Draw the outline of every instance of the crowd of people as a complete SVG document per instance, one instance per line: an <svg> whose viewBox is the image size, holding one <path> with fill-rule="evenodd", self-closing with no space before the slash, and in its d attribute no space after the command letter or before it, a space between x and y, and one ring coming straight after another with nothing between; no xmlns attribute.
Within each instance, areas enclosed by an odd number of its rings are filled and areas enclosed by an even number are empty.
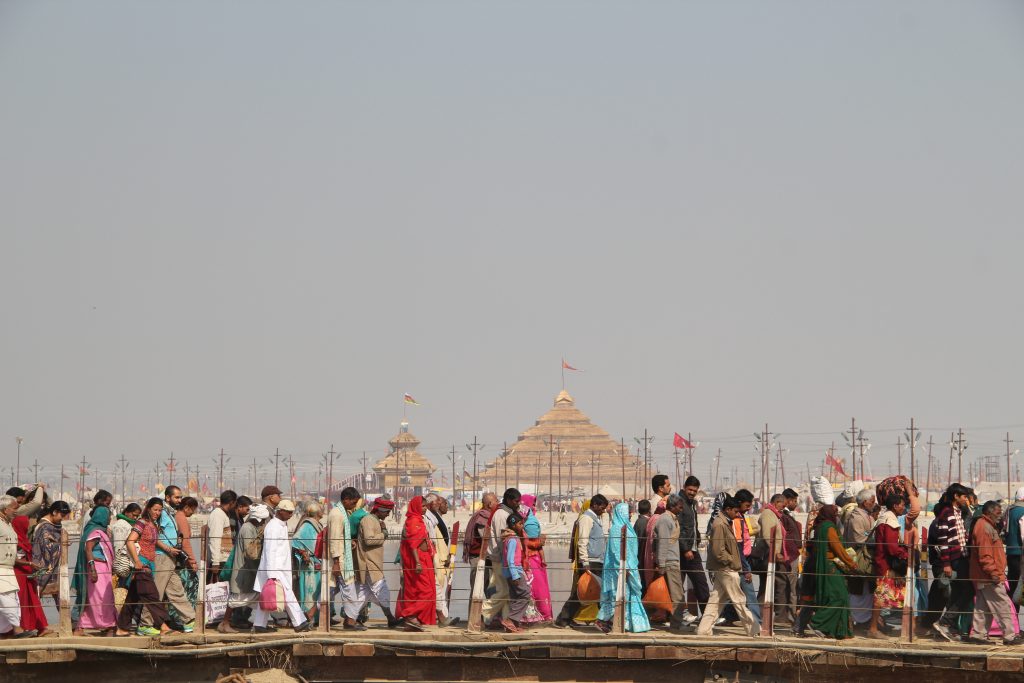
<svg viewBox="0 0 1024 683"><path fill-rule="evenodd" d="M769 498L754 515L755 496L745 488L716 496L707 525L700 523L700 481L691 475L676 494L667 475L651 479L652 499L639 502L634 520L628 503L597 494L582 503L562 562L573 572L569 596L557 613L552 602L547 541L533 496L509 487L501 497L485 492L459 539L445 521L449 501L433 493L409 500L395 557L384 557L395 502L385 495L366 502L356 488L343 488L335 501L290 501L274 486L263 487L258 501L224 490L207 521L205 585L224 584L226 597L210 624L223 633L276 631L282 613L296 632L312 630L322 609L330 610L330 622L346 630L365 631L371 605L379 606L388 627L415 630L458 624L450 605L457 546L470 570L469 594L478 596L482 626L513 632L540 626L591 626L607 634L619 609L624 630L638 633L654 628L709 637L720 625L739 624L750 637L758 635L770 616L771 627L802 636L887 638L891 616L911 606L912 626L945 640L982 643L995 633L1009 646L1023 642L1017 621L1024 521L1024 486L1006 512L997 500L980 505L970 488L953 483L940 498L924 544L916 521L920 508L913 483L900 476L810 509L806 531L797 517L799 494L790 488ZM156 636L171 631L190 632L196 628L199 578L190 520L200 504L173 485L163 495L113 511L111 493L99 491L83 524L72 574L74 632ZM41 599L58 596L60 562L70 508L64 501L49 502L42 484L28 490L13 488L0 498L0 635L16 639L50 633ZM384 569L390 561L401 568L394 611ZM933 581L920 580L917 563L927 558Z"/></svg>

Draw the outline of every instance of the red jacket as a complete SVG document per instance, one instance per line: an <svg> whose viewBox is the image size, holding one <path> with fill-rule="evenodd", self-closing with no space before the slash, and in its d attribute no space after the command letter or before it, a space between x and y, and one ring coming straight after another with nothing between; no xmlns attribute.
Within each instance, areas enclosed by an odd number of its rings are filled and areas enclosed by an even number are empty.
<svg viewBox="0 0 1024 683"><path fill-rule="evenodd" d="M1004 545L999 533L993 523L987 517L982 516L975 521L971 535L971 543L973 547L969 555L969 576L972 581L978 583L1004 582L1007 563Z"/></svg>
<svg viewBox="0 0 1024 683"><path fill-rule="evenodd" d="M874 562L877 575L882 577L891 567L891 560L896 559L908 560L907 549L899 545L900 535L899 530L883 523L877 525L874 532L875 536L874 543Z"/></svg>

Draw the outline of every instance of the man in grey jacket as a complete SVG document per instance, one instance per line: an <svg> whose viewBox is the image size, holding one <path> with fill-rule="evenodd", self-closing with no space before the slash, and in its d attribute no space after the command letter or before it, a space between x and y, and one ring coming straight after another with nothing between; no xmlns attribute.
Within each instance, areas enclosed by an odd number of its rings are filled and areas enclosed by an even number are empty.
<svg viewBox="0 0 1024 683"><path fill-rule="evenodd" d="M670 494L667 499L666 514L659 515L654 528L655 550L655 571L656 575L665 577L673 607L670 622L670 630L682 631L684 625L683 618L686 608L686 602L683 579L680 570L680 562L679 541L680 529L677 517L682 511L685 504L682 498L675 494Z"/></svg>
<svg viewBox="0 0 1024 683"><path fill-rule="evenodd" d="M683 492L682 510L676 515L679 523L679 538L680 568L682 575L689 579L694 591L699 610L703 613L710 595L707 579L699 550L701 539L698 523L697 497L700 489L700 480L691 475L684 481ZM687 624L696 621L696 615L682 618Z"/></svg>

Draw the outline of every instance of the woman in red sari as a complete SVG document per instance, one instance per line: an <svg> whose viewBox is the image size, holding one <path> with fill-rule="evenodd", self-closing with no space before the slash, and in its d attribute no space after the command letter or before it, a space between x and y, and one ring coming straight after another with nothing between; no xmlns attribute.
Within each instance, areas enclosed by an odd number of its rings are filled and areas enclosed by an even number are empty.
<svg viewBox="0 0 1024 683"><path fill-rule="evenodd" d="M27 631L36 630L40 636L48 632L48 624L39 598L35 581L31 576L37 569L32 563L32 544L28 538L29 516L16 516L12 522L12 526L16 532L18 545L16 561L14 569L19 588L21 608L21 627Z"/></svg>
<svg viewBox="0 0 1024 683"><path fill-rule="evenodd" d="M424 510L422 496L417 496L410 501L401 538L400 551L402 571L402 582L396 606L395 617L405 620L407 626L412 630L422 630L423 626L436 624L436 597L434 563L433 558L434 550L423 518Z"/></svg>

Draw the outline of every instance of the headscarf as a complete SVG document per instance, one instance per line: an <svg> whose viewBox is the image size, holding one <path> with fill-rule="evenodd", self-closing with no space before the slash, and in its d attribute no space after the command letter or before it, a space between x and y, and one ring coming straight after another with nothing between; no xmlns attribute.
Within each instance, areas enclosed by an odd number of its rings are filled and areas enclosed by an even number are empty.
<svg viewBox="0 0 1024 683"><path fill-rule="evenodd" d="M390 510L388 511L395 509L395 504L393 500L381 497L377 497L374 501L371 508L371 512L379 509Z"/></svg>
<svg viewBox="0 0 1024 683"><path fill-rule="evenodd" d="M110 522L110 509L105 506L99 506L94 509L81 534L76 565L72 584L76 594L76 602L79 612L85 607L89 583L88 572L88 562L90 558L87 554L87 543L95 532L101 532L100 539L101 545L109 546L110 544L107 530ZM106 538L106 544L102 543Z"/></svg>
<svg viewBox="0 0 1024 683"><path fill-rule="evenodd" d="M25 558L31 560L32 543L28 538L29 516L16 516L10 524L16 532L18 549L25 553Z"/></svg>
<svg viewBox="0 0 1024 683"><path fill-rule="evenodd" d="M831 505L825 505L819 509L813 525L816 532L824 522L830 522L834 525L838 526L838 507L833 504Z"/></svg>
<svg viewBox="0 0 1024 683"><path fill-rule="evenodd" d="M402 534L402 542L408 544L414 552L419 552L419 545L425 540L429 541L429 536L424 518L424 505L422 496L415 496L409 503L405 518L405 523ZM431 550L434 546L428 542L428 546Z"/></svg>
<svg viewBox="0 0 1024 683"><path fill-rule="evenodd" d="M1024 485L1016 490L1015 495L1015 501L1024 501Z"/></svg>
<svg viewBox="0 0 1024 683"><path fill-rule="evenodd" d="M270 512L268 506L261 503L252 505L246 517L246 521L253 520L264 521L270 518Z"/></svg>
<svg viewBox="0 0 1024 683"><path fill-rule="evenodd" d="M524 520L524 533L527 539L537 539L541 534L541 525L535 514L535 507L536 497L531 494L526 494L521 497L521 502L519 514Z"/></svg>

